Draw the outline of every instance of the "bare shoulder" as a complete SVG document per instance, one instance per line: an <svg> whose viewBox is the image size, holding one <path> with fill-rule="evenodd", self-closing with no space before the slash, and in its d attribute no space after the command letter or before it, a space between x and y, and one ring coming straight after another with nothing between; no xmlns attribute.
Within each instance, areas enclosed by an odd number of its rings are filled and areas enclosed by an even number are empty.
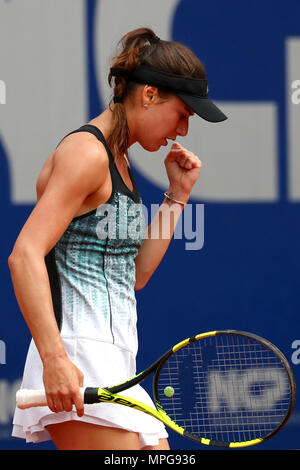
<svg viewBox="0 0 300 470"><path fill-rule="evenodd" d="M106 150L101 142L88 132L81 132L79 133L73 134L65 138L56 149L53 155L53 166L57 165L64 166L79 167L79 169L88 172L92 174L94 170L100 169L109 168L109 162Z"/></svg>
<svg viewBox="0 0 300 470"><path fill-rule="evenodd" d="M107 185L109 170L109 163L107 154L100 142L88 138L73 136L77 138L67 139L57 147L52 158L52 168L44 184L44 189L20 233L15 245L16 250L20 252L27 249L31 252L39 253L44 257L61 237L72 220L81 210L87 199L96 193L101 199L101 193ZM99 202L97 198L95 204Z"/></svg>
<svg viewBox="0 0 300 470"><path fill-rule="evenodd" d="M87 132L80 132L68 136L62 141L51 155L47 159L38 177L36 185L37 199L41 197L51 177L56 177L60 175L67 178L79 178L91 186L90 192L97 190L105 180L109 173L109 162L106 150L101 142L97 140L94 136Z"/></svg>

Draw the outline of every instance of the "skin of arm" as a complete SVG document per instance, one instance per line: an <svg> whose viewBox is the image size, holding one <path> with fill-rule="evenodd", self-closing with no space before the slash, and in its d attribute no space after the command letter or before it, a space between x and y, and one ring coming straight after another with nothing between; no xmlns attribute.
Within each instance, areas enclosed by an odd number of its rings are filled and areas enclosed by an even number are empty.
<svg viewBox="0 0 300 470"><path fill-rule="evenodd" d="M176 225L184 208L183 204L175 203L166 198L161 205L148 228L147 232L147 236L142 245L135 260L136 272L136 281L135 290L141 290L147 283L160 263L167 250L173 236ZM187 203L193 186L197 180L202 164L199 158L175 141L165 161L166 169L170 184L168 192L175 199L184 203Z"/></svg>
<svg viewBox="0 0 300 470"><path fill-rule="evenodd" d="M49 408L53 411L71 411L73 402L76 407L78 416L83 416L83 403L78 391L83 382L83 375L67 357L55 319L48 275L45 263L45 257L62 235L88 195L95 191L103 184L109 173L107 157L105 151L90 142L75 145L70 142L58 147L55 154L53 171L43 194L27 220L16 241L8 262L15 293L19 306L39 352L44 368L44 382Z"/></svg>

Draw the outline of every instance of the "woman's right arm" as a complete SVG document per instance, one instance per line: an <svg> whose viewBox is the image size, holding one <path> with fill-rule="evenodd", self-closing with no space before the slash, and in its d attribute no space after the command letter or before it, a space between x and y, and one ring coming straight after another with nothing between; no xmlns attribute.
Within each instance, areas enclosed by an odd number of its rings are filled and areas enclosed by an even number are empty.
<svg viewBox="0 0 300 470"><path fill-rule="evenodd" d="M74 402L79 416L83 416L83 403L78 390L83 384L83 375L69 359L66 354L59 332L54 313L48 274L45 263L45 257L61 237L86 198L102 186L108 175L108 162L106 154L98 144L90 141L82 141L78 144L76 139L76 144L70 141L60 145L55 152L53 170L44 192L26 222L17 239L8 261L15 293L20 308L39 352L44 368L44 382L49 408L53 411L70 411Z"/></svg>

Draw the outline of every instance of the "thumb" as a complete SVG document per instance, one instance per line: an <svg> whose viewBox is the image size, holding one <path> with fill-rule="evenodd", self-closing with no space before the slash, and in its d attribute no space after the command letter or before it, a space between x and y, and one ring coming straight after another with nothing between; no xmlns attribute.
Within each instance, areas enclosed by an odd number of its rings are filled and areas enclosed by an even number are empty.
<svg viewBox="0 0 300 470"><path fill-rule="evenodd" d="M177 148L182 148L181 144L179 142L175 141L172 146L172 148L176 149Z"/></svg>

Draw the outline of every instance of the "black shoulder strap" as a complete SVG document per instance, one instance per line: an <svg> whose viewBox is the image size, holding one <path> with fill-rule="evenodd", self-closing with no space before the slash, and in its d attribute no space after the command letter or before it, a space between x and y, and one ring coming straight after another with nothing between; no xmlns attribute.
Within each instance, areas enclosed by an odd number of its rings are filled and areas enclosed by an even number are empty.
<svg viewBox="0 0 300 470"><path fill-rule="evenodd" d="M129 167L129 172L133 185L133 191L130 191L122 179L115 164L113 155L102 133L99 128L93 125L87 124L67 134L60 142L61 143L64 138L74 133L81 132L89 132L96 136L98 139L104 146L107 152L109 160L109 164L112 181L113 187L124 194L129 196L133 198L137 202L139 202L140 198L135 178L133 173Z"/></svg>
<svg viewBox="0 0 300 470"><path fill-rule="evenodd" d="M99 128L93 125L87 124L86 124L77 129L72 131L63 137L57 146L68 136L75 133L80 132L89 132L93 134L97 138L101 141L105 148L108 154L111 164L114 160L113 156L109 147L108 146L106 141L102 133Z"/></svg>

